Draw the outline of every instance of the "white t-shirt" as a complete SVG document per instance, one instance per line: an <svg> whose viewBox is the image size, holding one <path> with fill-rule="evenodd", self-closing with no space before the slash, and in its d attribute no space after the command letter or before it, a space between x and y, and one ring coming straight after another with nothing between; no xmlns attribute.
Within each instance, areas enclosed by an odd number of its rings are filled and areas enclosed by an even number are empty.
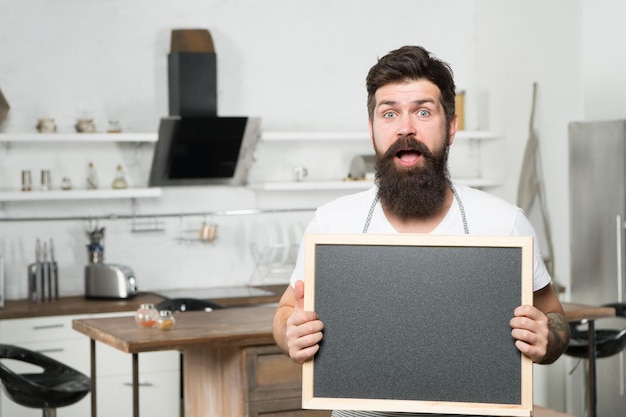
<svg viewBox="0 0 626 417"><path fill-rule="evenodd" d="M520 208L488 193L462 185L453 185L462 204L469 232L473 235L518 236L534 236L534 291L541 289L550 284L550 277L545 267L534 229ZM314 217L306 229L305 234L330 233L362 233L372 205L377 193L377 187L365 191L339 198L318 208ZM442 221L431 233L441 235L465 235L463 219L459 203L455 197L450 209ZM394 234L398 233L389 222L383 212L379 201L373 209L367 233L378 234ZM334 410L332 417L380 417L422 415L410 413L393 413ZM304 280L304 247L301 242L298 258L290 280L292 287L297 280ZM437 415L427 414L432 417Z"/></svg>
<svg viewBox="0 0 626 417"><path fill-rule="evenodd" d="M520 208L500 198L479 190L458 184L453 184L464 210L470 235L515 236L534 236L534 291L541 289L550 284L550 278L544 263L534 229ZM306 229L305 234L352 233L362 233L372 204L377 194L377 188L373 187L365 191L341 197L318 208L314 217ZM462 214L456 197L442 222L430 233L440 235L465 235ZM373 234L398 234L384 214L380 201L375 206L367 232ZM298 279L304 281L304 248L301 242L298 258L290 280L292 287Z"/></svg>

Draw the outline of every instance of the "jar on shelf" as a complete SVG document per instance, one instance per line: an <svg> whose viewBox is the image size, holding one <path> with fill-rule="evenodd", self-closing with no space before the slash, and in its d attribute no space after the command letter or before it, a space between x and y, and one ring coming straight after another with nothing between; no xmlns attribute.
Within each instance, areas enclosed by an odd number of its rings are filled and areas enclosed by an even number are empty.
<svg viewBox="0 0 626 417"><path fill-rule="evenodd" d="M115 177L112 183L112 188L115 189L126 189L128 185L127 184L121 164L118 164L116 168L116 172Z"/></svg>
<svg viewBox="0 0 626 417"><path fill-rule="evenodd" d="M151 328L155 327L159 318L159 313L154 304L141 304L137 310L135 316L135 321L138 326L144 328Z"/></svg>
<svg viewBox="0 0 626 417"><path fill-rule="evenodd" d="M157 321L157 327L162 330L167 330L172 329L175 325L175 320L171 310L163 310L159 312L159 317Z"/></svg>
<svg viewBox="0 0 626 417"><path fill-rule="evenodd" d="M94 133L96 129L95 130L95 125L93 119L91 118L78 118L76 124L75 123L75 128L78 133Z"/></svg>
<svg viewBox="0 0 626 417"><path fill-rule="evenodd" d="M63 177L61 184L61 189L64 190L71 190L72 188L72 183L70 178L68 177Z"/></svg>
<svg viewBox="0 0 626 417"><path fill-rule="evenodd" d="M108 124L107 133L121 133L122 130L120 125L119 121L115 120L109 120Z"/></svg>
<svg viewBox="0 0 626 417"><path fill-rule="evenodd" d="M56 132L56 124L54 118L50 118L47 117L38 119L38 122L36 126L37 131L41 133L51 133Z"/></svg>

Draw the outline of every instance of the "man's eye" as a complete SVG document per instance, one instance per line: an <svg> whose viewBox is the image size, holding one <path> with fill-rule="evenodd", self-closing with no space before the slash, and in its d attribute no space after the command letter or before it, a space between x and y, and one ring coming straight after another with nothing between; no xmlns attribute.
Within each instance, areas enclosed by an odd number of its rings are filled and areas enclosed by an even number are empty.
<svg viewBox="0 0 626 417"><path fill-rule="evenodd" d="M394 117L394 113L390 111L388 112L383 113L383 118L390 118Z"/></svg>
<svg viewBox="0 0 626 417"><path fill-rule="evenodd" d="M418 115L421 117L426 117L430 115L430 112L428 110L422 109L418 111Z"/></svg>

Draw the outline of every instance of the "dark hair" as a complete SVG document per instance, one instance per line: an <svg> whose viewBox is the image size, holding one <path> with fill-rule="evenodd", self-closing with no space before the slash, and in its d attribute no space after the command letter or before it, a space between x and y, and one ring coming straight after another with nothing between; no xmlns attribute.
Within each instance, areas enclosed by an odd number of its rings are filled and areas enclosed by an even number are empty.
<svg viewBox="0 0 626 417"><path fill-rule="evenodd" d="M370 120L373 116L375 105L375 94L378 89L388 84L406 81L425 79L430 81L438 87L441 93L440 98L446 117L448 125L455 113L455 87L452 70L448 64L432 56L429 51L419 46L404 46L391 52L379 59L377 63L369 70L366 80L368 96L367 106Z"/></svg>

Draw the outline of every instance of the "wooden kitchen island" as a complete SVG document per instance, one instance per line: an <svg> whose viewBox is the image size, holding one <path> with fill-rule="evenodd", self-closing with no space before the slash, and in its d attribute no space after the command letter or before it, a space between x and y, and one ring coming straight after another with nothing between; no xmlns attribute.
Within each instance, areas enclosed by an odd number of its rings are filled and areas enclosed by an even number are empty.
<svg viewBox="0 0 626 417"><path fill-rule="evenodd" d="M103 343L132 355L133 379L133 417L139 417L139 406L138 373L140 353L167 350L178 350L183 352L184 402L185 417L236 417L272 415L307 416L329 416L327 411L301 410L301 367L295 364L279 351L274 342L271 329L275 306L262 306L216 310L209 312L193 311L175 314L176 324L172 330L147 329L139 328L132 317L101 318L73 320L73 329L91 338L92 406L92 417L96 417L96 395L97 391L95 373L96 353L95 342Z"/></svg>

